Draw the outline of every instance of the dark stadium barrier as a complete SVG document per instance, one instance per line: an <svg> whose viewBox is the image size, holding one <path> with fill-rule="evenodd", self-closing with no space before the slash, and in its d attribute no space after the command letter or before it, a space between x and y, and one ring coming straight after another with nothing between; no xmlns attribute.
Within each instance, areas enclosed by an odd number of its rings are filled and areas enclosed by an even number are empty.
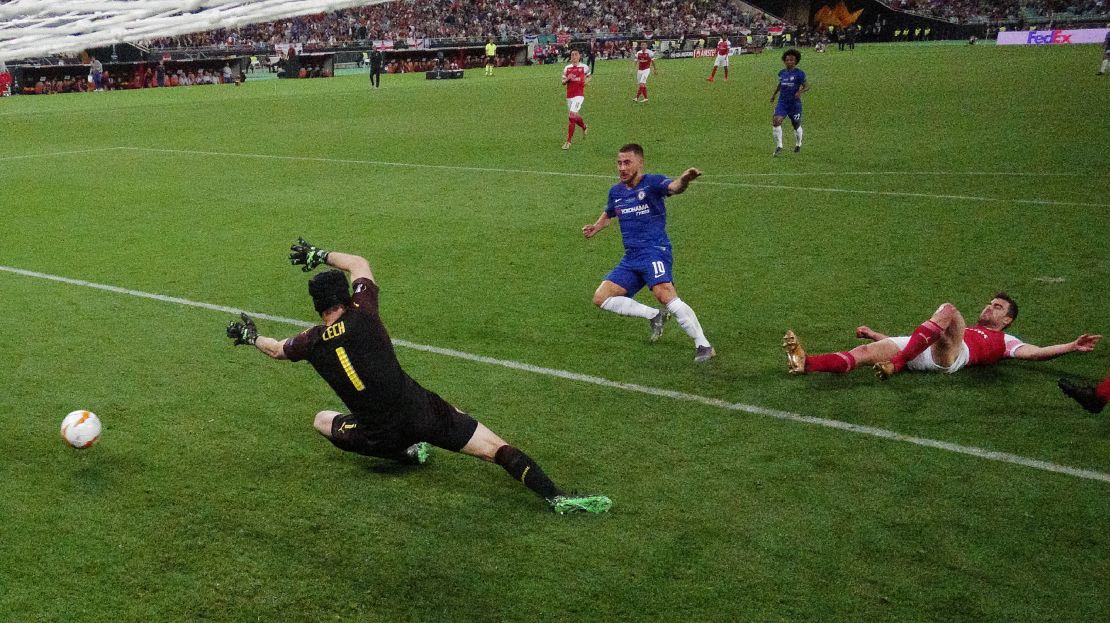
<svg viewBox="0 0 1110 623"><path fill-rule="evenodd" d="M185 73L199 74L202 69L209 75L214 75L222 78L222 69L226 64L232 71L233 81L245 81L245 70L250 61L248 57L229 57L194 60L167 60L159 62L146 61L136 62L102 62L106 80L106 87L114 90L144 88L139 82L145 83L147 77L156 73L160 64L164 69L165 82L159 86L171 86L171 75L176 75L179 70ZM87 81L90 69L90 64L47 64L26 63L8 66L13 78L12 94L37 94L36 87L39 82L59 83L63 85L81 82L83 87ZM75 92L79 90L74 86L60 91L49 88L48 92Z"/></svg>
<svg viewBox="0 0 1110 623"><path fill-rule="evenodd" d="M334 76L336 53L309 53L292 54L278 61L278 69L277 78L284 79L330 77Z"/></svg>

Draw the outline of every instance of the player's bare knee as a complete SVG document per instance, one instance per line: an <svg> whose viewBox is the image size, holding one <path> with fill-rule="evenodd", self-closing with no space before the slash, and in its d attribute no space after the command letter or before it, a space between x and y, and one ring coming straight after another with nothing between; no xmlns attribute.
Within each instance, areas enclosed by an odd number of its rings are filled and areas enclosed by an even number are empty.
<svg viewBox="0 0 1110 623"><path fill-rule="evenodd" d="M947 327L956 317L959 313L956 307L950 303L943 303L934 314L932 318L933 321L942 327Z"/></svg>
<svg viewBox="0 0 1110 623"><path fill-rule="evenodd" d="M665 306L677 298L678 298L677 292L671 283L663 283L652 288L652 292L658 302Z"/></svg>

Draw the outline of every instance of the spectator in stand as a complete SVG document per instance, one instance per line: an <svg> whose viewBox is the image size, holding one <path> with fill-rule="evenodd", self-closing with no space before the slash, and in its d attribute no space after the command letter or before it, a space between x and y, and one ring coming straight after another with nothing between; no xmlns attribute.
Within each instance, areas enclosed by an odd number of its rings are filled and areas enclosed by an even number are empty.
<svg viewBox="0 0 1110 623"><path fill-rule="evenodd" d="M233 80L233 73L231 68L229 64L225 62L225 64L222 70L222 80L223 84L230 84Z"/></svg>
<svg viewBox="0 0 1110 623"><path fill-rule="evenodd" d="M760 23L738 5L710 0L595 0L591 2L549 2L542 0L421 0L390 2L227 29L152 40L151 46L158 49L178 47L248 47L252 49L265 49L282 42L299 43L310 49L371 39L458 38L481 42L492 31L502 39L518 39L525 34L565 32L588 33L670 33L735 31L742 27Z"/></svg>

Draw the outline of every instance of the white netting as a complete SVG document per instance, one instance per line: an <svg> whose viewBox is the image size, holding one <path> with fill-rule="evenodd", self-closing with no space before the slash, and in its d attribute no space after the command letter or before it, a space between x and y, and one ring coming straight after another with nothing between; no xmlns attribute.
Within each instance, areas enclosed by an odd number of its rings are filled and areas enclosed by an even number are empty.
<svg viewBox="0 0 1110 623"><path fill-rule="evenodd" d="M151 38L180 35L222 28L232 28L248 24L328 11L349 7L379 4L387 0L8 0L0 0L0 61L77 51L123 42L135 42Z"/></svg>

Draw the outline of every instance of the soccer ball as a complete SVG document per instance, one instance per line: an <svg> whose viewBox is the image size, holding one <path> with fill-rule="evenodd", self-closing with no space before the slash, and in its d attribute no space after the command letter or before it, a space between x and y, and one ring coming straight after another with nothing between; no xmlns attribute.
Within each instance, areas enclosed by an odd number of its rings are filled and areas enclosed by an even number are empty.
<svg viewBox="0 0 1110 623"><path fill-rule="evenodd" d="M79 410L69 413L63 420L60 431L63 438L73 448L82 449L90 447L98 440L102 429L101 422L95 414L86 410Z"/></svg>

